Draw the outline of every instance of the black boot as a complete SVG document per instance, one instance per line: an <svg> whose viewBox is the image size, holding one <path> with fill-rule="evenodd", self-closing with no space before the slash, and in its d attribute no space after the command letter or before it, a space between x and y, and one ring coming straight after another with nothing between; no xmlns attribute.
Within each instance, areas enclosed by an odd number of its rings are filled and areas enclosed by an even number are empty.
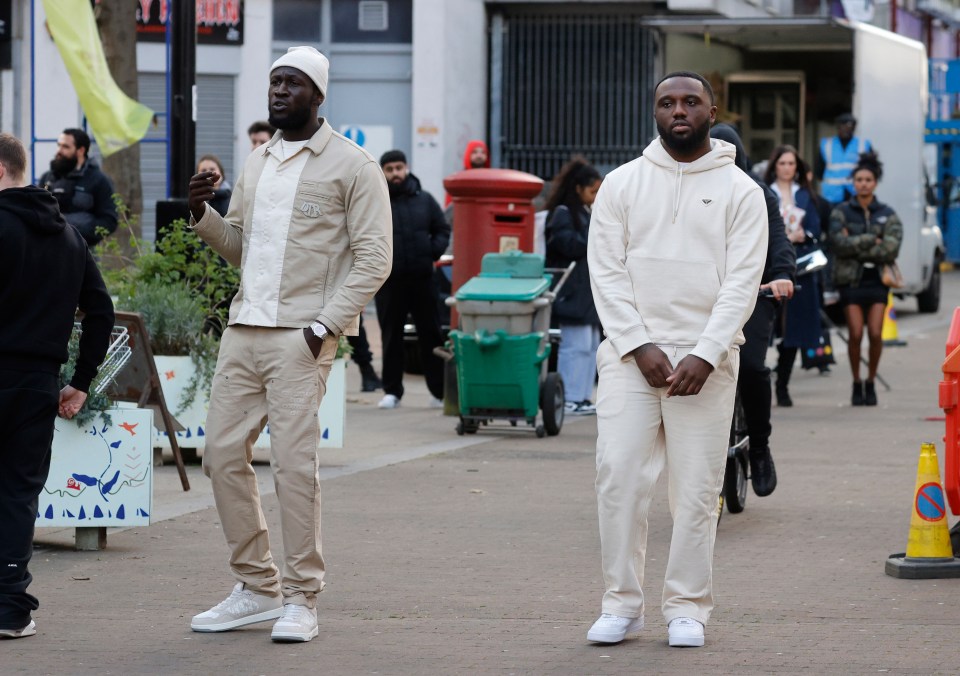
<svg viewBox="0 0 960 676"><path fill-rule="evenodd" d="M860 381L854 381L852 389L852 396L851 400L852 406L864 406L864 392L863 383Z"/></svg>
<svg viewBox="0 0 960 676"><path fill-rule="evenodd" d="M376 373L371 364L367 364L359 365L362 380L361 391L366 392L371 392L382 388L382 381Z"/></svg>
<svg viewBox="0 0 960 676"><path fill-rule="evenodd" d="M775 391L778 407L792 407L793 403L789 393L788 386L792 372L793 362L795 361L797 348L786 348L782 344L777 346L779 355L776 371L777 377Z"/></svg>
<svg viewBox="0 0 960 676"><path fill-rule="evenodd" d="M749 454L751 473L751 481L754 492L757 496L762 497L772 494L777 486L777 477L774 462L768 445L758 447L751 447Z"/></svg>
<svg viewBox="0 0 960 676"><path fill-rule="evenodd" d="M787 384L778 377L776 385L776 398L778 407L792 407L793 403L788 390Z"/></svg>
<svg viewBox="0 0 960 676"><path fill-rule="evenodd" d="M869 380L865 381L864 394L864 404L867 406L876 406L878 402L876 394L874 381Z"/></svg>

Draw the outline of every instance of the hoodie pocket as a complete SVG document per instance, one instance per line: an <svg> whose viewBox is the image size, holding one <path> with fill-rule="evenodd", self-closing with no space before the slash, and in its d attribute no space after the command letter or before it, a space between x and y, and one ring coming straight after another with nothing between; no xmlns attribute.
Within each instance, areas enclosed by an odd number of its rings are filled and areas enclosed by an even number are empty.
<svg viewBox="0 0 960 676"><path fill-rule="evenodd" d="M626 263L632 282L637 307L652 341L681 345L693 345L697 343L716 302L720 286L720 278L716 265L711 261L689 261L634 257L628 257Z"/></svg>

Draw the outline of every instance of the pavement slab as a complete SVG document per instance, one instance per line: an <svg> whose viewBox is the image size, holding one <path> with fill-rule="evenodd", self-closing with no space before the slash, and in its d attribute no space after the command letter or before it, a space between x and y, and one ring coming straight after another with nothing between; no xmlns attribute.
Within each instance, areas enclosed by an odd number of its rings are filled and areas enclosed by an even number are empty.
<svg viewBox="0 0 960 676"><path fill-rule="evenodd" d="M909 346L885 350L880 369L894 390L879 389L880 406L853 410L849 405L850 373L843 362L827 377L797 370L791 385L794 408L774 410L773 449L780 485L770 498L749 497L743 514L724 514L719 525L714 568L716 608L702 649L670 649L659 604L671 527L662 486L651 515L645 588L647 628L636 638L614 646L590 645L584 634L598 614L602 589L594 489L596 420L569 420L558 438L537 439L531 434L454 435L453 420L428 409L422 381L411 377L403 408L381 412L374 405L379 393L358 396L348 405L347 448L322 453L324 550L328 563L327 588L318 600L320 636L304 645L270 643L270 622L222 634L196 634L188 629L191 616L222 600L232 586L219 519L208 500L209 482L191 465L192 492L179 492L173 467L158 468L156 510L169 516L148 527L111 531L106 551L73 552L71 531L38 531L32 591L41 599L37 637L0 643L0 674L606 674L640 673L837 674L955 674L959 670L954 646L960 627L960 580L901 581L884 575L884 559L905 549L920 443L935 440L943 462L943 423L925 419L937 415L937 384L949 314L915 316L905 309L900 328ZM279 535L278 510L267 465L258 465L270 531ZM947 275L949 298L960 299L960 277Z"/></svg>

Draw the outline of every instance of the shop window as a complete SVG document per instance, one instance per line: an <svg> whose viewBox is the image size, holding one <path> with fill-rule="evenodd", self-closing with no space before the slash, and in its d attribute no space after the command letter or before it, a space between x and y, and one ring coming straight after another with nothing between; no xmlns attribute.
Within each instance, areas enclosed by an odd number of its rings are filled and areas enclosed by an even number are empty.
<svg viewBox="0 0 960 676"><path fill-rule="evenodd" d="M279 41L290 41L319 42L321 37L321 14L322 0L273 0L273 39Z"/></svg>
<svg viewBox="0 0 960 676"><path fill-rule="evenodd" d="M363 43L410 43L412 39L412 0L332 0L332 38L334 42Z"/></svg>

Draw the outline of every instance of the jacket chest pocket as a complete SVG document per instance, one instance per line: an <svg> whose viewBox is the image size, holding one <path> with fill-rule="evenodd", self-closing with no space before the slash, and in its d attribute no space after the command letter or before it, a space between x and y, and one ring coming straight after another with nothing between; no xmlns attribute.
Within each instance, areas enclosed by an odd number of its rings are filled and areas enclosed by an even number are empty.
<svg viewBox="0 0 960 676"><path fill-rule="evenodd" d="M342 211L341 201L328 184L312 181L300 181L294 203L294 211L297 216L311 220L329 220L332 215Z"/></svg>

